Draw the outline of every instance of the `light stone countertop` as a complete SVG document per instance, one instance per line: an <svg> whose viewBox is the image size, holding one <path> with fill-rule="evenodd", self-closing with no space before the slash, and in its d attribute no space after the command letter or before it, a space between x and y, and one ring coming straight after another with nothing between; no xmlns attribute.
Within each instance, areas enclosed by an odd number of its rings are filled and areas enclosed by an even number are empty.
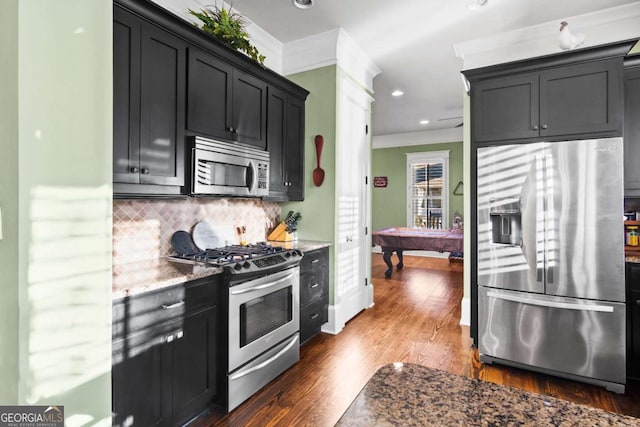
<svg viewBox="0 0 640 427"><path fill-rule="evenodd" d="M328 242L319 241L301 240L296 241L284 242L272 241L268 241L269 244L276 247L281 247L285 249L297 249L303 252L308 251L319 249L326 247L332 246L332 244Z"/></svg>
<svg viewBox="0 0 640 427"><path fill-rule="evenodd" d="M223 271L219 268L177 263L169 261L166 257L156 259L113 266L112 297L113 300L162 288L176 285L200 278L215 275Z"/></svg>

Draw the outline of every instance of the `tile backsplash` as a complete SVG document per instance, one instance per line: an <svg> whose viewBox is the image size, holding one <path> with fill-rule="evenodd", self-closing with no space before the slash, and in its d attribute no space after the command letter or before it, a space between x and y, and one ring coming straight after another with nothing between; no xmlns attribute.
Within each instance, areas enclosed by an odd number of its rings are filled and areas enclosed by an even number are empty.
<svg viewBox="0 0 640 427"><path fill-rule="evenodd" d="M113 200L113 266L118 265L156 259L173 253L171 246L171 236L175 231L182 230L190 232L195 224L201 221L207 221L215 225L246 226L246 238L248 242L264 241L267 235L276 225L281 213L280 204L248 199L208 198L188 198L176 200Z"/></svg>

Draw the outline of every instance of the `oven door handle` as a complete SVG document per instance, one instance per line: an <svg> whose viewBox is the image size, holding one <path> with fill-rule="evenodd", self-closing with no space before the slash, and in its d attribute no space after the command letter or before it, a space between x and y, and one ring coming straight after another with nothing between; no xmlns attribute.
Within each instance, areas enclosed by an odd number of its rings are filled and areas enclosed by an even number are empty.
<svg viewBox="0 0 640 427"><path fill-rule="evenodd" d="M291 273L286 276L280 279L273 282L244 289L232 290L230 292L231 295L238 295L251 292L265 289L277 286L283 282L287 281L293 277L293 273Z"/></svg>
<svg viewBox="0 0 640 427"><path fill-rule="evenodd" d="M236 380L264 368L279 358L296 344L298 339L298 335L294 335L290 342L276 354L268 359L253 367L244 371L234 374L229 377L230 380Z"/></svg>

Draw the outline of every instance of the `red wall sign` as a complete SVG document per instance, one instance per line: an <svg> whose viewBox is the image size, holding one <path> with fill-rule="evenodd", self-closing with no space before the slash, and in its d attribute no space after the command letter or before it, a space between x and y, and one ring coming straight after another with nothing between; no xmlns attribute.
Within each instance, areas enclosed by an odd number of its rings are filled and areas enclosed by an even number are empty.
<svg viewBox="0 0 640 427"><path fill-rule="evenodd" d="M374 177L373 183L375 188L383 188L387 187L388 181L387 177L385 176L380 176L378 177Z"/></svg>

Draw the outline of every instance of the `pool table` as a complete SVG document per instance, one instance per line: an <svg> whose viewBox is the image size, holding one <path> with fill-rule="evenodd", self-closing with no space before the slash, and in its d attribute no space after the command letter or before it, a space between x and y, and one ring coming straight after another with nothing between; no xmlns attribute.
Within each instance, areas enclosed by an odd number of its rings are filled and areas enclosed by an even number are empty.
<svg viewBox="0 0 640 427"><path fill-rule="evenodd" d="M419 250L445 252L459 253L463 252L463 229L431 229L396 227L391 227L375 231L372 235L372 244L381 246L383 254L383 258L388 268L385 272L385 277L389 278L392 274L393 266L391 260L391 256L395 251L399 260L397 267L398 271L403 268L403 250Z"/></svg>

